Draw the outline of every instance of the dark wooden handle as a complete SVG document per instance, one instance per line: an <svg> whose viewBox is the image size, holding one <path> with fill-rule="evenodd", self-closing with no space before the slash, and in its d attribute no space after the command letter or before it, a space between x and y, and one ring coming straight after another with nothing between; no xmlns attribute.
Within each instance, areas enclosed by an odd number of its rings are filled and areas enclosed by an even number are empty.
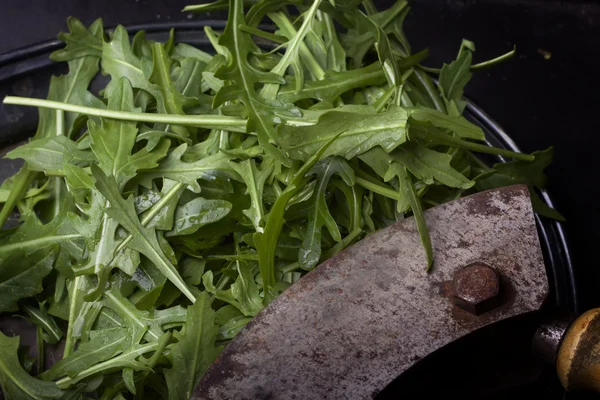
<svg viewBox="0 0 600 400"><path fill-rule="evenodd" d="M557 370L559 378L564 388L568 390L591 390L600 393L600 307L586 312L576 319L572 324L568 330L559 349L557 361Z"/></svg>

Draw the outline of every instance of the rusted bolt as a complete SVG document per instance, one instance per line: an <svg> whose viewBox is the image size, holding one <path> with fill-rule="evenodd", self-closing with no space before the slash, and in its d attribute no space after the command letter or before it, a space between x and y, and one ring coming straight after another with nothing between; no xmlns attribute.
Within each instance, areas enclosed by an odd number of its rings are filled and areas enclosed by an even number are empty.
<svg viewBox="0 0 600 400"><path fill-rule="evenodd" d="M476 262L460 269L454 274L453 285L454 304L464 310L474 315L479 315L492 309L500 305L500 277L497 271L488 265L480 262Z"/></svg>

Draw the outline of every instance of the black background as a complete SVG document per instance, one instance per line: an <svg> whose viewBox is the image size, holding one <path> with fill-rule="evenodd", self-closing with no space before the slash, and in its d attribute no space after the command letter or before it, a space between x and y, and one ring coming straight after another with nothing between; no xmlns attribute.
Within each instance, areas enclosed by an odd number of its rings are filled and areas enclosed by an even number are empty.
<svg viewBox="0 0 600 400"><path fill-rule="evenodd" d="M475 62L504 53L516 45L518 53L514 59L494 69L476 74L465 93L497 120L526 152L555 145L556 153L555 162L548 172L551 182L551 190L559 209L567 218L566 228L575 263L584 308L600 305L600 291L596 289L600 279L600 265L597 254L599 250L600 209L597 198L600 133L597 122L600 117L599 85L595 73L600 61L600 3L573 1L477 0L467 1L421 0L412 2L412 12L406 23L406 31L415 51L429 46L431 57L425 64L436 67L454 58L463 37L475 41L477 48ZM179 12L190 1L182 0L23 0L19 1L2 1L0 19L0 53L52 38L65 27L65 18L72 14L88 24L101 16L108 28L115 25L186 20L199 17ZM548 61L542 56L541 51L551 52L551 57ZM216 20L220 15L214 14L207 17Z"/></svg>

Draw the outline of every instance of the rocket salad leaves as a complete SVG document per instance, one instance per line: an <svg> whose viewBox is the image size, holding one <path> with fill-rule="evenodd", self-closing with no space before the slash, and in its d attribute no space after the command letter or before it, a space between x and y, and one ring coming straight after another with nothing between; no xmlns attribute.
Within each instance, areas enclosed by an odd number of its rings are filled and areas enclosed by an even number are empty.
<svg viewBox="0 0 600 400"><path fill-rule="evenodd" d="M465 87L474 71L510 57L511 53L473 66L474 44L464 40L456 59L436 70L419 65L428 55L426 50L413 53L401 27L410 7L401 0L387 10L376 10L372 1L332 0L222 0L185 8L192 12L229 9L225 31L204 30L214 48L210 53L176 41L173 33L165 44L151 41L140 31L132 39L122 26L105 33L100 19L88 27L72 17L68 21L69 32L58 35L66 46L52 54L53 61L68 62L69 73L52 79L47 100L7 97L4 103L40 107L38 131L28 143L8 153L7 158L25 160L25 167L0 187L0 227L15 209L20 214L20 225L0 231L0 312L19 312L37 327L38 337L38 377L31 376L18 353L19 339L0 335L0 384L8 399L188 399L203 374L221 350L249 320L304 273L369 234L408 216L414 215L427 255L422 268L432 268L434 256L423 212L428 207L477 191L517 182L540 188L547 184L542 170L551 162L551 149L528 155L486 146L483 130L463 117ZM61 359L44 372L44 343L66 342ZM496 154L514 160L488 167L472 153ZM108 77L107 87L92 94L89 83L99 72ZM539 213L561 218L535 197ZM275 32L263 31L261 22L273 24ZM437 84L426 72L439 73Z"/></svg>

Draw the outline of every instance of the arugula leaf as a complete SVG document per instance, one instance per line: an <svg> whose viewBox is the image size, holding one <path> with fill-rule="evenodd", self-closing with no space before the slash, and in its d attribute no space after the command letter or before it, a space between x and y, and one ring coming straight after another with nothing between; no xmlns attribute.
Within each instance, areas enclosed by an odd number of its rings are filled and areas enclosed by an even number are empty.
<svg viewBox="0 0 600 400"><path fill-rule="evenodd" d="M152 151L149 151L145 148L132 155L131 153L135 144L138 130L135 122L117 121L103 118L100 126L92 120L89 124L89 130L92 141L91 147L98 161L98 165L105 173L113 176L121 188L134 176L138 170L154 168L158 165L158 161L165 157L168 147L168 141L164 142ZM133 92L129 81L124 78L119 81L119 86L114 89L108 104L108 109L119 111L135 111L133 103Z"/></svg>
<svg viewBox="0 0 600 400"><path fill-rule="evenodd" d="M68 33L61 32L58 36L58 40L62 41L66 44L65 48L54 51L49 57L54 61L68 61L79 58L89 56L97 58L102 57L103 22L100 18L96 20L87 28L77 19L70 16L67 20L67 25L70 32Z"/></svg>
<svg viewBox="0 0 600 400"><path fill-rule="evenodd" d="M143 227L135 213L135 209L133 205L133 197L126 200L122 198L117 187L116 180L112 177L107 177L99 168L92 166L93 175L96 181L97 188L110 203L111 207L105 211L110 216L119 222L132 235L132 239L128 246L133 249L143 254L151 260L172 283L176 286L194 303L195 297L190 291L174 266L173 266L160 249L155 232L150 228Z"/></svg>
<svg viewBox="0 0 600 400"><path fill-rule="evenodd" d="M17 355L17 351L19 347L19 337L8 337L0 332L0 382L3 392L7 399L24 400L34 399L39 400L59 399L64 393L57 388L56 384L52 382L47 382L31 377L28 373L24 371L19 362Z"/></svg>
<svg viewBox="0 0 600 400"><path fill-rule="evenodd" d="M329 157L317 163L309 173L317 175L317 184L312 199L305 237L299 252L299 262L303 269L310 270L314 268L319 262L321 255L321 235L322 227L326 226L333 239L338 242L342 240L339 229L336 222L331 215L325 198L325 194L329 181L334 174L338 175L343 179L345 183L351 186L354 184L354 170L348 165L346 161L338 157Z"/></svg>
<svg viewBox="0 0 600 400"><path fill-rule="evenodd" d="M409 204L415 218L418 231L426 253L427 263L427 272L431 270L433 263L433 252L431 240L423 212L421 201L413 184L411 175L404 166L398 165L394 166L392 163L392 166L386 175L388 180L394 175L398 177L400 186L399 195L400 197L404 197Z"/></svg>
<svg viewBox="0 0 600 400"><path fill-rule="evenodd" d="M244 262L236 261L236 269L238 273L238 277L228 290L215 291L215 297L232 305L246 316L254 316L261 311L264 306L260 295L259 290L248 264Z"/></svg>
<svg viewBox="0 0 600 400"><path fill-rule="evenodd" d="M457 59L449 64L444 64L441 70L439 80L439 88L441 93L449 106L449 102L454 101L459 107L459 111L462 113L465 103L463 99L464 86L469 82L472 76L470 70L472 62L472 53L469 49L461 52Z"/></svg>
<svg viewBox="0 0 600 400"><path fill-rule="evenodd" d="M47 245L39 250L27 254L25 259L21 253L12 253L1 260L0 267L0 312L14 311L18 310L17 303L20 299L31 297L41 292L43 288L42 281L51 271L58 252L58 245Z"/></svg>
<svg viewBox="0 0 600 400"><path fill-rule="evenodd" d="M29 321L33 323L43 330L43 338L45 342L52 344L56 344L61 340L63 333L52 316L48 314L45 306L45 302L41 302L38 308L26 303L21 305L21 309L28 315Z"/></svg>
<svg viewBox="0 0 600 400"><path fill-rule="evenodd" d="M110 308L125 321L127 321L134 331L134 337L142 333L145 339L150 342L158 340L164 333L164 326L180 326L185 322L187 313L182 307L176 306L169 309L161 310L142 311L137 309L130 300L123 296L121 292L117 289L112 289L105 294L105 303Z"/></svg>
<svg viewBox="0 0 600 400"><path fill-rule="evenodd" d="M260 144L264 148L266 153L275 157L283 163L287 162L280 150L270 143L276 138L276 132L266 102L258 96L254 85L261 83L286 83L281 77L275 74L259 71L248 62L248 55L253 52L259 53L258 47L248 34L238 29L239 25L246 25L243 10L243 0L229 0L229 18L225 30L219 40L219 44L226 47L230 50L230 58L227 63L218 70L215 76L221 79L236 82L236 84L229 84L222 87L217 94L213 105L217 107L230 99L237 98L246 106L249 118L248 130L257 132Z"/></svg>
<svg viewBox="0 0 600 400"><path fill-rule="evenodd" d="M326 142L341 132L340 138L326 150L324 157L335 155L350 159L361 154L375 146L380 146L389 152L407 140L407 129L409 113L404 109L391 105L386 112L377 114L370 106L354 106L346 112L343 108L339 111L335 109L322 115L316 124L308 126L282 126L279 130L281 146L287 150L294 159L305 160L313 154Z"/></svg>
<svg viewBox="0 0 600 400"><path fill-rule="evenodd" d="M312 26L321 0L314 0L307 12L303 15L304 20L301 26L292 39L285 44L286 48L285 54L281 58L277 64L272 68L271 72L282 77L290 65L293 68L296 79L296 91L301 90L304 84L304 78L303 67L300 62L299 50L302 45L304 40ZM261 90L260 95L269 100L275 100L280 85L276 83L267 83Z"/></svg>
<svg viewBox="0 0 600 400"><path fill-rule="evenodd" d="M171 347L172 368L164 371L170 399L186 400L190 398L193 391L203 374L216 357L219 351L215 344L218 329L214 322L215 314L210 305L210 297L205 291L198 296L196 303L188 309L189 313L184 334L174 334L179 341Z"/></svg>
<svg viewBox="0 0 600 400"><path fill-rule="evenodd" d="M182 95L174 86L170 76L172 61L165 52L164 45L158 43L152 44L152 52L153 68L148 80L159 88L161 94L164 101L164 107L167 113L174 114L184 114L183 109L183 104L185 100Z"/></svg>
<svg viewBox="0 0 600 400"><path fill-rule="evenodd" d="M271 177L274 167L272 162L266 161L261 164L261 168L257 167L255 160L245 160L239 163L231 163L233 169L241 176L247 187L246 192L250 196L251 202L251 208L242 211L249 218L257 232L263 232L262 221L264 217L263 200L263 191L266 181Z"/></svg>
<svg viewBox="0 0 600 400"><path fill-rule="evenodd" d="M285 102L294 103L300 100L309 99L316 99L322 101L332 101L339 96L353 89L366 86L383 84L385 81L385 76L379 64L376 63L369 66L354 70L339 72L333 70L327 72L325 76L322 80L305 82L301 90L297 90L295 80L292 78L288 79L288 83L280 89L278 94L280 99Z"/></svg>
<svg viewBox="0 0 600 400"><path fill-rule="evenodd" d="M143 63L141 59L133 53L128 34L124 27L119 25L115 30L111 42L103 42L102 53L102 68L105 74L110 75L112 79L105 90L105 96L110 98L118 87L122 78L127 78L132 86L137 89L141 89L151 94L156 101L157 107L160 113L168 113L160 87L150 82L146 76L150 76L152 67L147 63Z"/></svg>
<svg viewBox="0 0 600 400"><path fill-rule="evenodd" d="M172 230L168 232L166 236L187 235L194 233L204 225L217 222L229 214L232 208L232 204L224 200L210 200L199 197L177 208L174 221L174 226Z"/></svg>
<svg viewBox="0 0 600 400"><path fill-rule="evenodd" d="M138 360L140 356L157 350L159 342L153 342L151 343L134 345L122 353L110 359L92 366L78 373L74 378L68 377L63 378L55 383L61 389L68 389L84 379L99 373L108 373L112 370L116 370L124 368L131 368L137 371L146 371L150 369L146 364Z"/></svg>
<svg viewBox="0 0 600 400"><path fill-rule="evenodd" d="M125 329L119 328L97 331L92 331L90 340L81 344L74 353L59 361L48 370L39 376L45 380L54 380L65 376L74 377L82 371L100 362L107 360L124 351L131 346L132 334Z"/></svg>
<svg viewBox="0 0 600 400"><path fill-rule="evenodd" d="M520 160L504 163L499 163L494 165L491 174L484 178L475 180L477 189L482 191L492 189L498 187L516 184L530 184L541 189L547 187L548 179L544 173L544 169L549 166L553 157L554 151L552 147L545 150L533 152L535 158L533 162L522 161Z"/></svg>
<svg viewBox="0 0 600 400"><path fill-rule="evenodd" d="M415 141L411 141L399 146L393 154L393 158L398 162L406 167L416 178L420 179L426 184L430 185L438 182L447 186L452 187L467 189L473 186L475 182L468 179L462 174L451 166L452 156L446 153L439 152L429 149Z"/></svg>
<svg viewBox="0 0 600 400"><path fill-rule="evenodd" d="M69 73L59 77L52 77L50 84L48 95L48 100L83 106L98 108L104 108L104 103L88 91L88 87L98 71L98 58L90 56L75 59L69 62ZM54 110L40 108L39 111L39 122L35 137L37 139L56 136L57 115ZM70 112L65 114L64 127L63 129L67 137L71 137L76 134L83 124L84 120L79 113Z"/></svg>
<svg viewBox="0 0 600 400"><path fill-rule="evenodd" d="M306 183L305 176L322 157L325 152L340 136L340 133L325 143L295 174L290 180L290 183L277 199L273 205L268 216L264 231L254 233L252 237L259 255L259 263L260 273L265 290L264 291L264 303L268 304L273 300L274 296L273 290L276 282L275 273L275 255L277 244L285 222L284 216L286 207L292 198L302 190L302 186Z"/></svg>
<svg viewBox="0 0 600 400"><path fill-rule="evenodd" d="M420 106L410 111L410 118L416 122L429 123L438 128L443 129L448 129L455 133L462 138L468 138L482 141L485 140L485 135L482 129L467 120L461 116L454 116L448 115L439 111Z"/></svg>
<svg viewBox="0 0 600 400"><path fill-rule="evenodd" d="M213 179L223 175L228 176L235 172L230 162L230 157L224 153L217 153L194 162L184 162L181 157L185 155L188 146L184 143L171 151L159 164L157 168L146 170L141 170L141 174L138 176L140 184L147 188L151 187L153 179L160 178L168 178L192 186L196 192L201 191L197 179Z"/></svg>
<svg viewBox="0 0 600 400"><path fill-rule="evenodd" d="M82 165L88 164L94 160L93 156L86 151L78 150L76 143L64 136L57 136L38 139L32 141L13 150L6 155L6 158L12 159L23 158L27 163L29 170L34 171L40 171L50 173L55 173L61 170L65 163L70 163Z"/></svg>

